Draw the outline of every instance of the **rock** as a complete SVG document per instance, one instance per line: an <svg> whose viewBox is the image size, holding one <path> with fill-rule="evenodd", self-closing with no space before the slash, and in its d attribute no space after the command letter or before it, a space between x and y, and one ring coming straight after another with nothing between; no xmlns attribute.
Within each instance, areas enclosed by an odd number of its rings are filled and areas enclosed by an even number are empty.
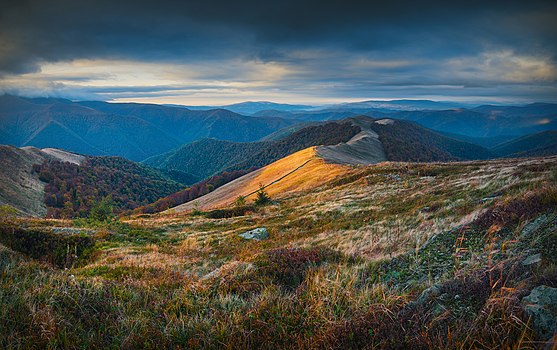
<svg viewBox="0 0 557 350"><path fill-rule="evenodd" d="M537 254L531 255L526 258L522 263L525 266L529 266L540 263L541 261L541 254L539 253Z"/></svg>
<svg viewBox="0 0 557 350"><path fill-rule="evenodd" d="M554 288L542 285L533 289L530 294L522 299L522 303L526 312L531 318L533 327L543 339L550 339L557 331L557 288Z"/></svg>
<svg viewBox="0 0 557 350"><path fill-rule="evenodd" d="M262 228L258 228L239 234L239 236L245 239L250 240L255 240L259 241L264 240L269 238L269 234L267 229L263 227Z"/></svg>
<svg viewBox="0 0 557 350"><path fill-rule="evenodd" d="M499 197L504 193L501 192L497 192L490 195L479 200L481 201L478 202L482 203L486 203L485 202L493 200Z"/></svg>
<svg viewBox="0 0 557 350"><path fill-rule="evenodd" d="M424 290L420 295L416 301L418 304L422 305L437 297L441 295L441 286L436 284L435 284L430 287Z"/></svg>
<svg viewBox="0 0 557 350"><path fill-rule="evenodd" d="M547 215L541 215L541 216L526 225L525 225L520 234L521 238L527 238L531 236L533 232L537 231L543 225L549 221L548 219L549 219Z"/></svg>

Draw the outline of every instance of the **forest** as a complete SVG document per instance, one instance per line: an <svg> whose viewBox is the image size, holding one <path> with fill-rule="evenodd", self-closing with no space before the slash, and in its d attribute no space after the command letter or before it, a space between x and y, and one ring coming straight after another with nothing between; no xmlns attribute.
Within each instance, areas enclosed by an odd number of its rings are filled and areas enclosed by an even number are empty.
<svg viewBox="0 0 557 350"><path fill-rule="evenodd" d="M112 200L115 214L123 213L153 202L160 198L183 189L183 185L168 178L159 171L119 157L87 157L81 165L55 160L47 160L40 164L33 165L33 169L45 184L45 195L44 200L48 210L47 217L54 218L67 218L84 217L88 215L92 207L103 198L110 196Z"/></svg>

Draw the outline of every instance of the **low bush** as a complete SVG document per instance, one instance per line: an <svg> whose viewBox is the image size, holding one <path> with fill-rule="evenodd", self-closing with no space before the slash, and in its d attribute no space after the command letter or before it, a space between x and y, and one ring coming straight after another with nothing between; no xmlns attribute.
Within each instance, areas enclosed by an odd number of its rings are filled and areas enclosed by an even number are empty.
<svg viewBox="0 0 557 350"><path fill-rule="evenodd" d="M0 242L13 250L20 252L33 258L45 261L61 268L70 267L83 261L91 254L94 245L94 241L91 237L84 234L63 234L39 228L23 228L12 225L2 225L0 228Z"/></svg>
<svg viewBox="0 0 557 350"><path fill-rule="evenodd" d="M522 196L501 201L478 217L474 223L480 227L486 229L494 225L502 227L517 223L523 220L529 219L541 213L557 207L557 187L551 186L549 187L543 187L526 193Z"/></svg>
<svg viewBox="0 0 557 350"><path fill-rule="evenodd" d="M305 277L307 269L313 266L317 266L326 261L339 260L340 254L329 249L321 248L306 249L298 248L281 248L268 251L256 258L254 262L260 272L265 275L270 276L275 283L288 289L294 289L302 283Z"/></svg>
<svg viewBox="0 0 557 350"><path fill-rule="evenodd" d="M240 206L232 208L222 209L218 209L207 212L205 215L208 218L215 219L230 218L239 216L243 216L250 212L254 212L256 210L255 206L251 205L243 205L245 206Z"/></svg>

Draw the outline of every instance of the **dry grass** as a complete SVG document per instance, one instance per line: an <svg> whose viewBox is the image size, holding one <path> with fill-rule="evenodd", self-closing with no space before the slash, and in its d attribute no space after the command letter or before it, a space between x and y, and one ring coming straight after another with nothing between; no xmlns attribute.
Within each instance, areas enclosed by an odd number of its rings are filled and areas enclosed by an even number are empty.
<svg viewBox="0 0 557 350"><path fill-rule="evenodd" d="M557 268L552 257L550 228L557 224L556 198L557 158L426 165L389 163L369 167L345 168L328 180L316 176L314 184L297 192L286 186L283 194L272 194L279 202L243 216L221 219L181 214L130 218L125 226L109 227L96 233L97 248L89 264L64 271L32 260L4 248L0 248L0 328L6 330L0 336L1 348L244 348L535 348L544 346L521 309L520 299L538 284L557 286ZM267 227L271 238L260 242L243 240L237 234L258 227ZM440 287L440 295L423 303L415 303L421 292L432 284ZM520 264L525 255L542 253L542 263L533 269ZM540 217L546 219L526 237L521 233ZM72 223L35 221L33 225L68 225ZM314 174L323 169L317 163Z"/></svg>
<svg viewBox="0 0 557 350"><path fill-rule="evenodd" d="M274 199L283 197L293 192L301 192L315 187L329 181L345 171L343 166L325 163L321 158L316 157L316 147L311 147L300 151L233 181L202 197L172 209L168 212L177 212L190 211L196 208L204 210L232 205L239 196L245 196L258 190L261 184L267 186L265 190ZM271 183L290 173L292 173L277 183ZM252 195L247 200L252 200L256 197ZM303 165L300 169L296 169Z"/></svg>

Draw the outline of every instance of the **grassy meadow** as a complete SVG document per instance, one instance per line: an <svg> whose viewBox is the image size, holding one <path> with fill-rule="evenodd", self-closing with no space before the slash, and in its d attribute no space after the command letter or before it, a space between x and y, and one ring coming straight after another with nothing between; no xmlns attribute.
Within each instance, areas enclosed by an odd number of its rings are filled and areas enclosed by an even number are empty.
<svg viewBox="0 0 557 350"><path fill-rule="evenodd" d="M282 197L271 196L274 201L269 205L206 211L158 214L104 219L51 220L18 218L3 212L0 241L0 349L43 348L185 349L192 348L225 349L262 348L320 349L335 348L471 348L494 349L543 348L544 341L520 302L537 285L557 286L557 157L457 163L387 163L350 169L319 186ZM258 241L242 239L239 234L258 227L268 228L269 239ZM534 264L524 264L526 258L539 253L540 260Z"/></svg>

